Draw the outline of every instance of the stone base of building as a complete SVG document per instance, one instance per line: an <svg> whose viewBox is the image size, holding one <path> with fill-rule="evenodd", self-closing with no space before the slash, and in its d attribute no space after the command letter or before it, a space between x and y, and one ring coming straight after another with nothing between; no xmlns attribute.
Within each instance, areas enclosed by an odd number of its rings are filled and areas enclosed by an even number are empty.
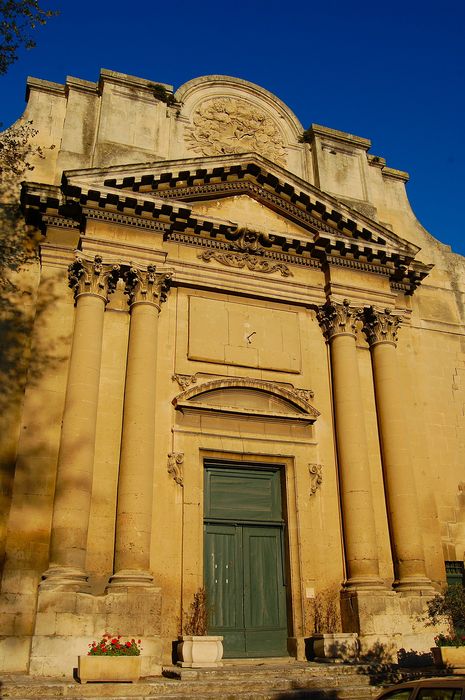
<svg viewBox="0 0 465 700"><path fill-rule="evenodd" d="M371 655L384 660L397 660L397 650L402 648L419 652L429 651L433 643L434 634L437 634L437 629L426 624L426 609L427 603L435 593L427 589L423 592L419 590L408 593L382 589L377 591L343 590L341 594L341 613L343 630L347 632L355 632L359 634L361 655Z"/></svg>
<svg viewBox="0 0 465 700"><path fill-rule="evenodd" d="M91 643L100 640L105 633L126 638L141 640L142 651L141 662L141 676L161 675L162 651L161 632L161 589L154 587L121 588L111 589L102 596L66 590L39 589L36 621L30 655L29 673L34 676L44 676L72 678L77 665L78 656L86 654Z"/></svg>

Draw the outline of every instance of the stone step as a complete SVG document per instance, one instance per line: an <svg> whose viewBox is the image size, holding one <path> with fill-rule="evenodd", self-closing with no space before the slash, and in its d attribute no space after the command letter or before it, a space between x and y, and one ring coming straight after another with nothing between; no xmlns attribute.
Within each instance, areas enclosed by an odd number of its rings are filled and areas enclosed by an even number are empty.
<svg viewBox="0 0 465 700"><path fill-rule="evenodd" d="M162 697L171 700L191 698L198 700L279 700L286 698L363 698L372 698L372 690L365 677L347 676L344 683L340 674L339 679L330 677L323 679L311 677L303 678L263 677L259 679L234 677L221 682L212 679L192 680L169 680L155 679L149 682L145 680L135 684L90 683L84 684L55 681L21 680L1 681L1 697L22 700L33 698L44 700L55 700L61 698L93 700L97 698L111 698L115 700L155 700Z"/></svg>

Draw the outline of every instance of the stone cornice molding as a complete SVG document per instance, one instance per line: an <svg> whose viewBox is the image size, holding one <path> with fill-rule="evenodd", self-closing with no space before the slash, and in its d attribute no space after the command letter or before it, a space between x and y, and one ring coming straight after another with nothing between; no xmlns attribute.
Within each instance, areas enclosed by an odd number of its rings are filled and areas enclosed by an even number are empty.
<svg viewBox="0 0 465 700"><path fill-rule="evenodd" d="M175 408L182 411L188 409L212 411L260 416L271 418L298 420L313 423L321 413L309 402L309 398L313 397L313 392L309 389L297 389L292 386L284 386L278 383L250 378L221 378L197 383L197 374L190 377L186 375L173 375L173 379L187 388L172 401ZM227 406L208 405L208 393L215 390L222 389L231 390L245 388L261 392L270 394L285 400L294 408L284 413L246 408L242 409ZM205 404L190 401L203 394L207 395Z"/></svg>
<svg viewBox="0 0 465 700"><path fill-rule="evenodd" d="M44 226L43 216L61 216L84 227L89 218L162 232L165 241L174 240L213 249L215 245L238 254L223 256L219 263L269 271L269 266L255 259L256 251L232 249L234 231L239 230L235 222L222 220L196 212L191 202L245 194L302 228L302 233L267 233L266 244L262 233L263 258L272 258L284 266L279 272L286 274L285 264L305 265L308 260L320 265L340 265L389 277L392 288L410 295L427 275L432 266L413 260L420 249L368 217L256 154L245 154L236 156L197 158L102 169L95 168L64 172L62 187L25 183L22 199L29 221ZM205 261L219 256L209 252Z"/></svg>
<svg viewBox="0 0 465 700"><path fill-rule="evenodd" d="M104 264L101 256L96 255L92 261L79 255L74 262L69 265L68 270L69 285L74 291L75 302L80 297L86 295L100 297L106 304L110 293L114 291L120 275L120 265Z"/></svg>
<svg viewBox="0 0 465 700"><path fill-rule="evenodd" d="M156 269L154 265L148 265L146 271L132 266L124 273L125 291L129 299L129 305L131 308L137 304L147 304L154 305L160 311L162 302L166 301L168 292L171 284L172 273L156 273Z"/></svg>
<svg viewBox="0 0 465 700"><path fill-rule="evenodd" d="M359 316L363 323L363 331L371 348L377 344L386 343L397 346L397 333L402 321L400 316L392 313L390 309L386 309L382 311L376 309L372 306L360 310Z"/></svg>
<svg viewBox="0 0 465 700"><path fill-rule="evenodd" d="M351 306L348 300L344 299L342 303L332 301L328 301L317 310L317 317L326 339L330 340L335 337L341 335L351 335L355 337L356 333L356 324L359 310Z"/></svg>

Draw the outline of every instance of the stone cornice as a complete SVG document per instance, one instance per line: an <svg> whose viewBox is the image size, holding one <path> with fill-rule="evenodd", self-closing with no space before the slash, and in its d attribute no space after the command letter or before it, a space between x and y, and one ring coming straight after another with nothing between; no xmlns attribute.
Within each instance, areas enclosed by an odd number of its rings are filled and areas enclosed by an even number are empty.
<svg viewBox="0 0 465 700"><path fill-rule="evenodd" d="M277 383L245 377L241 378L221 378L199 382L196 375L190 378L186 375L173 375L173 380L186 387L172 402L176 410L183 411L187 410L239 414L243 414L252 417L294 421L308 423L314 423L320 414L308 401L314 396L311 390L297 389ZM208 392L221 389L227 391L244 388L250 389L279 397L289 404L289 410L285 412L249 408L245 409L227 405L225 398L225 405L208 404ZM205 401L199 401L199 397L205 394Z"/></svg>
<svg viewBox="0 0 465 700"><path fill-rule="evenodd" d="M60 216L67 220L65 225L85 227L86 219L109 221L116 224L163 232L166 241L173 240L216 250L208 241L225 243L219 248L233 252L235 238L239 229L236 223L197 213L188 201L246 194L303 228L302 234L265 232L260 233L263 250L260 255L278 261L271 266L251 258L256 252L242 251L243 255L222 255L218 262L263 272L272 270L291 276L288 264L308 265L305 260L317 261L317 265L332 264L389 276L391 283L398 290L411 294L432 267L414 261L419 248L405 241L383 227L262 158L246 154L233 159L203 158L204 167L200 169L198 160L169 162L119 169L70 171L64 174L62 188L27 183L23 191L23 203L31 221L43 226L47 224L45 217L54 217L55 226ZM210 253L204 257L206 262L219 255ZM120 173L120 177L107 177L111 173ZM98 181L92 183L91 175Z"/></svg>

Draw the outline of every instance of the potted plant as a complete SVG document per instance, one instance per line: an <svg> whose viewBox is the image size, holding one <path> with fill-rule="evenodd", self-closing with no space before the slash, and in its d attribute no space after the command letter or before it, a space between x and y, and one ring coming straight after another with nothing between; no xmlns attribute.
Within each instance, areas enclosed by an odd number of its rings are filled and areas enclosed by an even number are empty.
<svg viewBox="0 0 465 700"><path fill-rule="evenodd" d="M358 635L354 633L341 632L341 626L338 589L330 588L318 593L312 601L313 633L309 640L310 656L317 661L338 662L353 660L358 657L360 649Z"/></svg>
<svg viewBox="0 0 465 700"><path fill-rule="evenodd" d="M200 588L195 594L187 615L187 620L184 626L184 634L178 637L177 651L178 655L178 666L190 668L196 668L222 666L223 648L223 637L207 635L208 617L208 609L205 588Z"/></svg>
<svg viewBox="0 0 465 700"><path fill-rule="evenodd" d="M132 639L124 641L120 635L113 636L105 633L100 641L90 643L87 655L78 657L78 676L81 683L94 682L136 682L140 676L141 661L140 656L141 649L140 644L141 640Z"/></svg>
<svg viewBox="0 0 465 700"><path fill-rule="evenodd" d="M465 670L465 590L461 584L454 584L447 587L444 593L436 596L428 602L427 613L430 624L445 624L448 632L439 634L434 637L435 646L431 650L436 665L449 667L455 670Z"/></svg>

